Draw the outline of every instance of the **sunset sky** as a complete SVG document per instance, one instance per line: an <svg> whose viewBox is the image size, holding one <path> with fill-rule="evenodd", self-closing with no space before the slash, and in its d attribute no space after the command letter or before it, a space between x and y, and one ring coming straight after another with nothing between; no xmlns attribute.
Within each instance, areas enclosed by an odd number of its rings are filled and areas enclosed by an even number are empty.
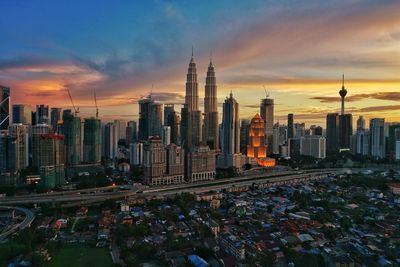
<svg viewBox="0 0 400 267"><path fill-rule="evenodd" d="M44 0L38 1L0 1L0 84L11 88L12 104L47 104L54 107L70 108L70 103L65 88L69 87L82 116L94 116L93 90L96 90L102 119L109 120L116 118L138 119L138 99L149 94L153 84L153 96L164 103L183 103L186 74L193 44L197 67L200 97L204 97L204 82L211 51L216 71L220 106L231 90L239 103L241 118L249 118L259 111L259 100L265 96L263 85L275 100L276 120L286 123L287 113L294 113L296 122L324 125L327 112L338 112L340 108L339 95L342 72L346 78L347 97L346 110L355 116L363 115L368 118L384 117L389 121L400 121L400 1L214 1L138 1L108 0L62 1Z"/></svg>

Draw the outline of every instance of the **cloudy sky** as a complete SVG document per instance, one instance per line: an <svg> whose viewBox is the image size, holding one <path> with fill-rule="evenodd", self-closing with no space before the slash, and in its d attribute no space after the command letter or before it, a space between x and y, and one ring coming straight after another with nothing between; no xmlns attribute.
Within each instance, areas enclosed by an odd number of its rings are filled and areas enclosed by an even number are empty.
<svg viewBox="0 0 400 267"><path fill-rule="evenodd" d="M12 102L34 105L44 103L53 106L69 108L70 104L65 88L69 88L84 117L94 115L93 91L96 90L102 118L107 121L114 118L137 119L137 100L149 94L152 87L154 97L165 103L182 104L187 69L193 44L201 98L204 94L204 83L211 50L218 81L218 96L221 103L231 90L241 106L241 117L248 118L258 112L260 99L265 96L263 86L275 100L276 119L285 122L287 113L294 113L296 121L324 125L327 112L339 112L340 104L338 95L341 85L341 75L345 72L348 93L346 109L355 116L362 115L368 118L384 117L389 121L400 121L400 1L230 1L174 1L160 0L136 1L120 0L52 1L2 0L0 4L0 84L12 88Z"/></svg>

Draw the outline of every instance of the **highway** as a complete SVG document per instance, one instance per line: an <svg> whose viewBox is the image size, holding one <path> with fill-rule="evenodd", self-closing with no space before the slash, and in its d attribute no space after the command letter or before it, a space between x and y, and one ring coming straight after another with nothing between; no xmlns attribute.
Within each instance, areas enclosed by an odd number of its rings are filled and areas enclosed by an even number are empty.
<svg viewBox="0 0 400 267"><path fill-rule="evenodd" d="M158 195L165 196L182 192L191 192L196 193L212 191L217 191L234 187L257 185L269 186L277 184L300 182L305 180L323 177L331 173L337 174L346 172L349 169L325 169L323 170L288 171L272 173L268 174L262 173L244 176L193 183L187 183L163 186L158 186L146 188L142 187L135 187L130 190L120 190L118 186L67 191L44 194L32 194L24 196L6 197L0 199L0 204L7 205L21 205L45 203L63 203L68 206L97 203L107 200L130 198L142 198L153 197Z"/></svg>
<svg viewBox="0 0 400 267"><path fill-rule="evenodd" d="M12 226L12 228L0 234L0 240L7 238L10 235L20 230L30 226L34 219L35 219L35 215L34 214L31 210L21 207L4 206L0 206L0 210L15 210L21 212L25 214L25 219L21 222Z"/></svg>

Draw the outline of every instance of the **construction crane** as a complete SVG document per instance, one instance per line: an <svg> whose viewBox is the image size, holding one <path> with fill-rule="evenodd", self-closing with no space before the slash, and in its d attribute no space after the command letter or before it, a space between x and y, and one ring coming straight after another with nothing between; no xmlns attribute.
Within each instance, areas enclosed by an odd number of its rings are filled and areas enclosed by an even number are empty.
<svg viewBox="0 0 400 267"><path fill-rule="evenodd" d="M96 91L94 89L94 98L96 109L96 119L98 119L99 111L97 103Z"/></svg>
<svg viewBox="0 0 400 267"><path fill-rule="evenodd" d="M67 87L66 90L67 90L72 106L74 110L74 114L76 117L78 113L79 115L79 108L76 108L73 101L70 91Z"/></svg>
<svg viewBox="0 0 400 267"><path fill-rule="evenodd" d="M267 99L269 96L269 91L268 93L264 84L263 86L266 96Z"/></svg>

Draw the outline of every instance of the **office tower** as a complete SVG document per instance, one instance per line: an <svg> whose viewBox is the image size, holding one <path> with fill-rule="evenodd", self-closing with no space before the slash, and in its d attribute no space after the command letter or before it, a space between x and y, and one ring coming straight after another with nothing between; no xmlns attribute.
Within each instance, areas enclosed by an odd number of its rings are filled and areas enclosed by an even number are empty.
<svg viewBox="0 0 400 267"><path fill-rule="evenodd" d="M319 158L322 159L326 157L326 140L324 137L313 135L309 135L302 137L300 140L300 155L310 156L315 158Z"/></svg>
<svg viewBox="0 0 400 267"><path fill-rule="evenodd" d="M322 136L323 132L323 131L322 127L314 125L313 124L310 128L310 135Z"/></svg>
<svg viewBox="0 0 400 267"><path fill-rule="evenodd" d="M81 156L82 152L81 150L82 142L82 130L81 119L71 113L66 113L63 117L62 134L63 132L66 153L66 157L65 161L67 166L79 164L82 160Z"/></svg>
<svg viewBox="0 0 400 267"><path fill-rule="evenodd" d="M169 145L171 142L171 127L169 126L163 126L162 133L162 141L165 146Z"/></svg>
<svg viewBox="0 0 400 267"><path fill-rule="evenodd" d="M383 118L375 118L370 120L370 132L371 152L371 156L375 158L380 159L384 158L386 156L385 147L385 133L384 135L385 122Z"/></svg>
<svg viewBox="0 0 400 267"><path fill-rule="evenodd" d="M352 114L342 114L344 115L339 115L339 149L343 150L344 149L346 150L350 148L350 137L352 136L353 132L353 126L352 128L353 119Z"/></svg>
<svg viewBox="0 0 400 267"><path fill-rule="evenodd" d="M128 145L136 142L137 140L137 125L136 121L128 121L128 123L126 129L126 144Z"/></svg>
<svg viewBox="0 0 400 267"><path fill-rule="evenodd" d="M289 115L288 113L288 126L287 139L294 138L294 115L290 113Z"/></svg>
<svg viewBox="0 0 400 267"><path fill-rule="evenodd" d="M267 155L267 146L265 142L265 123L262 117L258 114L256 114L252 119L250 124L248 145L247 146L247 156L250 158L265 158Z"/></svg>
<svg viewBox="0 0 400 267"><path fill-rule="evenodd" d="M9 127L9 135L15 142L15 170L19 171L20 170L25 169L29 164L29 141L28 126L20 123L18 124L11 124Z"/></svg>
<svg viewBox="0 0 400 267"><path fill-rule="evenodd" d="M219 142L218 132L219 134L218 125L218 113L217 92L217 88L215 72L213 64L211 58L208 68L206 79L205 87L204 110L204 126L203 141L212 149L218 149L219 147L218 140Z"/></svg>
<svg viewBox="0 0 400 267"><path fill-rule="evenodd" d="M237 101L233 97L231 92L229 98L226 98L223 107L222 129L221 134L221 152L224 154L235 154L240 153L240 134L239 105Z"/></svg>
<svg viewBox="0 0 400 267"><path fill-rule="evenodd" d="M143 163L143 143L137 142L130 144L130 164L133 165L142 165Z"/></svg>
<svg viewBox="0 0 400 267"><path fill-rule="evenodd" d="M162 133L162 122L163 116L162 114L163 106L161 103L154 101L150 106L149 128L149 135L152 136L157 136L161 137Z"/></svg>
<svg viewBox="0 0 400 267"><path fill-rule="evenodd" d="M35 124L37 125L33 125L31 129L32 133L32 165L33 167L38 169L40 166L40 159L39 155L40 143L40 136L42 135L51 133L51 126L46 124Z"/></svg>
<svg viewBox="0 0 400 267"><path fill-rule="evenodd" d="M365 123L366 123L364 118L363 116L359 116L358 120L357 121L357 133L360 132L364 131L365 129Z"/></svg>
<svg viewBox="0 0 400 267"><path fill-rule="evenodd" d="M45 188L53 188L57 186L62 186L65 182L64 151L64 136L59 134L40 134L39 149L39 170L41 178L40 185Z"/></svg>
<svg viewBox="0 0 400 267"><path fill-rule="evenodd" d="M101 159L101 142L100 138L101 132L101 123L99 119L91 117L93 118L86 118L84 121L84 131L83 150L84 148L83 157L83 161L86 163L100 163Z"/></svg>
<svg viewBox="0 0 400 267"><path fill-rule="evenodd" d="M294 127L295 129L295 134L294 138L299 139L305 135L305 123L295 123Z"/></svg>
<svg viewBox="0 0 400 267"><path fill-rule="evenodd" d="M126 130L127 124L125 120L114 120L115 130L116 128L117 139L118 141L127 139L126 138Z"/></svg>
<svg viewBox="0 0 400 267"><path fill-rule="evenodd" d="M16 156L17 152L15 139L8 134L8 131L4 130L0 130L0 174L7 173L13 173L17 171L16 160ZM5 181L0 175L0 184L10 184L8 183L12 181Z"/></svg>
<svg viewBox="0 0 400 267"><path fill-rule="evenodd" d="M139 140L147 140L151 136L157 136L161 137L162 131L162 105L159 103L154 101L151 97L151 95L147 96L149 97L139 100Z"/></svg>
<svg viewBox="0 0 400 267"><path fill-rule="evenodd" d="M175 112L174 108L174 104L164 104L164 117L163 124L167 126L171 126L169 125L168 124L168 117Z"/></svg>
<svg viewBox="0 0 400 267"><path fill-rule="evenodd" d="M10 89L6 87L0 85L0 130L7 130L10 123Z"/></svg>
<svg viewBox="0 0 400 267"><path fill-rule="evenodd" d="M145 179L145 183L149 185L154 185L161 184L161 181L166 171L166 153L165 146L163 145L160 137L150 137L148 141L145 143L143 151L144 156L143 159L144 173Z"/></svg>
<svg viewBox="0 0 400 267"><path fill-rule="evenodd" d="M240 151L242 154L246 154L247 152L247 147L249 135L250 122L251 121L247 119L243 119L241 120L240 133Z"/></svg>
<svg viewBox="0 0 400 267"><path fill-rule="evenodd" d="M150 114L150 106L153 101L150 94L149 97L139 100L139 129L138 136L139 140L147 140L149 137L149 126L150 118L149 120Z"/></svg>
<svg viewBox="0 0 400 267"><path fill-rule="evenodd" d="M280 153L280 147L286 143L287 137L287 127L284 125L280 125L278 121L277 123L274 124L273 131L273 145L272 150L274 155L279 155Z"/></svg>
<svg viewBox="0 0 400 267"><path fill-rule="evenodd" d="M370 135L368 131L364 130L357 132L355 136L356 136L356 154L363 155L369 155L370 151Z"/></svg>
<svg viewBox="0 0 400 267"><path fill-rule="evenodd" d="M266 143L268 147L269 148L268 153L272 153L273 134L274 116L274 100L270 98L267 95L267 97L261 100L260 109L260 115L263 119L265 123L265 133Z"/></svg>
<svg viewBox="0 0 400 267"><path fill-rule="evenodd" d="M54 132L59 133L57 132L61 132L62 116L61 111L62 113L62 109L60 108L51 108L50 115L50 123Z"/></svg>
<svg viewBox="0 0 400 267"><path fill-rule="evenodd" d="M12 119L13 123L20 123L26 125L31 124L32 120L31 115L32 117L32 111L30 107L26 105L18 104L16 104L12 106Z"/></svg>
<svg viewBox="0 0 400 267"><path fill-rule="evenodd" d="M187 154L186 171L186 177L189 182L195 182L199 181L212 180L215 178L216 170L216 162L215 157L216 155L215 150L212 150L206 145L201 144L193 149Z"/></svg>
<svg viewBox="0 0 400 267"><path fill-rule="evenodd" d="M168 113L167 121L166 125L171 127L171 143L178 144L180 144L180 118L178 114L174 111L169 114Z"/></svg>
<svg viewBox="0 0 400 267"><path fill-rule="evenodd" d="M197 80L196 65L194 61L193 53L189 64L186 83L186 87L185 102L184 106L181 111L182 117L181 130L182 138L182 142L187 152L194 147L199 144L202 139L202 135L201 112L198 106L198 85Z"/></svg>
<svg viewBox="0 0 400 267"><path fill-rule="evenodd" d="M294 139L289 139L288 146L289 157L292 158L296 158L300 156L300 137L299 139L293 138Z"/></svg>
<svg viewBox="0 0 400 267"><path fill-rule="evenodd" d="M31 121L32 125L36 125L37 124L36 119L37 119L36 116L36 111L32 111L31 114Z"/></svg>
<svg viewBox="0 0 400 267"><path fill-rule="evenodd" d="M46 105L41 104L36 106L36 124L50 124L49 107L50 106Z"/></svg>
<svg viewBox="0 0 400 267"><path fill-rule="evenodd" d="M387 154L392 158L396 157L395 156L396 150L396 137L395 133L396 129L400 129L400 123L394 123L388 126L388 139L386 150Z"/></svg>
<svg viewBox="0 0 400 267"><path fill-rule="evenodd" d="M166 147L166 174L164 180L164 184L170 184L183 183L184 181L184 152L182 148L183 147L178 146L175 144L171 144Z"/></svg>
<svg viewBox="0 0 400 267"><path fill-rule="evenodd" d="M338 152L339 146L339 114L337 113L330 113L327 115L326 124L326 147L327 153L334 153Z"/></svg>
<svg viewBox="0 0 400 267"><path fill-rule="evenodd" d="M118 144L118 136L115 125L114 123L108 123L104 125L102 132L103 132L102 137L102 147L103 151L102 155L106 158L109 159L113 159L117 156Z"/></svg>
<svg viewBox="0 0 400 267"><path fill-rule="evenodd" d="M228 96L223 104L223 113L221 129L221 153L218 157L218 161L217 164L218 168L226 168L233 167L237 170L241 169L244 164L244 157L241 156L240 151L240 129L239 108L239 104L233 97L232 91L228 99Z"/></svg>
<svg viewBox="0 0 400 267"><path fill-rule="evenodd" d="M400 128L396 128L394 132L395 134L395 158L396 160L400 160Z"/></svg>

